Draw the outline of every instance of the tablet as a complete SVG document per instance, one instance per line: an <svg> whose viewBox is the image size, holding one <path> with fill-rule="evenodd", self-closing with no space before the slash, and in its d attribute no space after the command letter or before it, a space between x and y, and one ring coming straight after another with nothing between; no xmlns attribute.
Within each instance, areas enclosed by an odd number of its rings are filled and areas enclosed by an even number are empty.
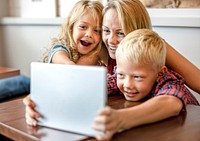
<svg viewBox="0 0 200 141"><path fill-rule="evenodd" d="M97 111L102 108L105 107L107 99L107 86L106 77L107 71L105 67L99 66L68 65L64 64L51 64L47 63L31 62L31 98L36 104L36 109L43 117L39 119L39 125L62 130L67 131L73 132L90 136L92 136L101 133L92 129L91 126L97 114Z"/></svg>

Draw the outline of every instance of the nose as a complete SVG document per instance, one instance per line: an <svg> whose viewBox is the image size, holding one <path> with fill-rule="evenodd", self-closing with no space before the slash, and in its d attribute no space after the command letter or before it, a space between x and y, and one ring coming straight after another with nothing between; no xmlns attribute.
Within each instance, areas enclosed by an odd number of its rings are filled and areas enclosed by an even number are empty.
<svg viewBox="0 0 200 141"><path fill-rule="evenodd" d="M133 89L134 87L134 80L129 77L127 77L124 81L124 87L128 89Z"/></svg>
<svg viewBox="0 0 200 141"><path fill-rule="evenodd" d="M112 45L116 45L119 44L117 36L115 34L111 33L108 38L108 43Z"/></svg>
<svg viewBox="0 0 200 141"><path fill-rule="evenodd" d="M93 33L94 32L90 29L89 28L86 32L85 36L91 38Z"/></svg>

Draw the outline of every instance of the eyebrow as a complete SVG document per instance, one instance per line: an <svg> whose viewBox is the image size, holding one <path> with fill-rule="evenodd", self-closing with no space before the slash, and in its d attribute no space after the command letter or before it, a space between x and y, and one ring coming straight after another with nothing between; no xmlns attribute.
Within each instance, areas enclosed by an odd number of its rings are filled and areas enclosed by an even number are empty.
<svg viewBox="0 0 200 141"><path fill-rule="evenodd" d="M101 26L96 25L94 26L90 24L92 23L85 21L80 20L77 22L79 22L90 25L96 28L101 28Z"/></svg>
<svg viewBox="0 0 200 141"><path fill-rule="evenodd" d="M115 31L122 31L123 33L123 30L122 29L118 29ZM103 25L101 26L109 29L107 26Z"/></svg>

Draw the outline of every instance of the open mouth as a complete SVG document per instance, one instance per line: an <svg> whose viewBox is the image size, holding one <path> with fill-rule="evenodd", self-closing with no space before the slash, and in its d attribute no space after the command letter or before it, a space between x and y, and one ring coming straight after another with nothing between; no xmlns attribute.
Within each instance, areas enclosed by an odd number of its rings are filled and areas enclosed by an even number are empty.
<svg viewBox="0 0 200 141"><path fill-rule="evenodd" d="M82 40L80 41L82 45L87 47L91 45L93 43L90 43Z"/></svg>
<svg viewBox="0 0 200 141"><path fill-rule="evenodd" d="M109 50L114 53L115 53L117 48L111 47L109 47Z"/></svg>

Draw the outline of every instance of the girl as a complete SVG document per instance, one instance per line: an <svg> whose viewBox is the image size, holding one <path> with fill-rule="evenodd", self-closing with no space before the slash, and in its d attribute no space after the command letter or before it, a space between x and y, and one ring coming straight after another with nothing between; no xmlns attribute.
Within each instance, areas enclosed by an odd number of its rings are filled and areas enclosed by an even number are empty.
<svg viewBox="0 0 200 141"><path fill-rule="evenodd" d="M103 7L101 3L97 1L93 1L83 0L85 1L81 1L77 2L69 14L68 18L66 20L62 26L62 29L60 34L58 38L53 38L49 48L51 48L50 55L48 51L44 56L43 62L47 62L51 63L52 61L57 63L74 64L95 65L97 64L98 56L97 56L100 50L101 46L101 31L102 15L102 11ZM94 58L96 60L91 63L88 59L89 56ZM61 57L55 58L54 55L55 53L59 54ZM63 54L65 54L65 58L66 59L62 60L59 58L62 58Z"/></svg>
<svg viewBox="0 0 200 141"><path fill-rule="evenodd" d="M101 48L101 35L102 13L103 5L99 1L81 0L75 4L66 20L62 26L61 32L58 38L52 39L50 46L50 52L45 53L44 56L43 62L47 62L51 63L52 61L57 63L72 64L93 65L97 65L99 59L98 55ZM30 107L26 107L26 120L27 124L32 125L36 125L37 121L30 116L32 112L31 108L35 106L34 102L28 101L23 103L30 106ZM32 117L40 117L39 113L35 113ZM23 101L30 100L30 94ZM59 57L54 57L55 52ZM66 59L60 59L64 57Z"/></svg>

